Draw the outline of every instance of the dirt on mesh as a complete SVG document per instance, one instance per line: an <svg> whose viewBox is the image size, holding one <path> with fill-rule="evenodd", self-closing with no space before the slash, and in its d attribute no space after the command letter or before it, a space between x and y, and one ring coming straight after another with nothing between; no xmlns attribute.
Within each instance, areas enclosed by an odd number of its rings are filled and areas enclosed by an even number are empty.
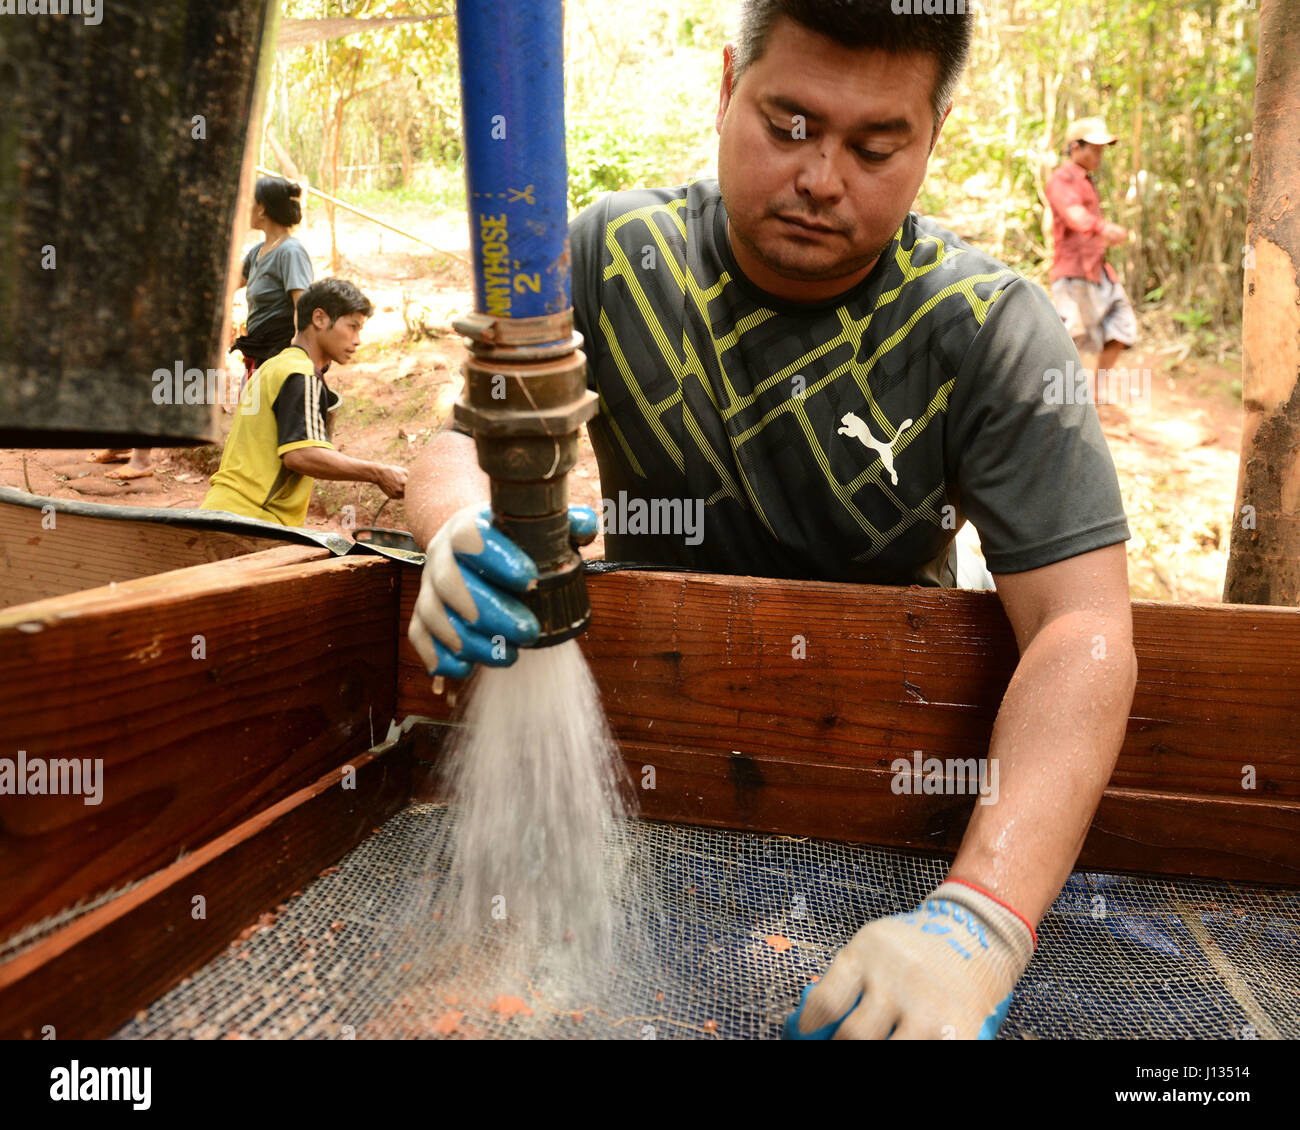
<svg viewBox="0 0 1300 1130"><path fill-rule="evenodd" d="M1140 345L1120 362L1149 382L1149 395L1126 407L1103 405L1099 414L1117 467L1133 537L1127 546L1133 597L1212 604L1221 598L1235 498L1241 430L1240 369L1176 358L1178 349L1157 350ZM392 216L400 225L460 259L449 258L353 216L338 214L339 275L354 280L376 305L353 363L326 378L343 399L336 423L335 445L349 456L409 466L447 416L460 385L459 369L466 352L450 321L473 306L463 219L429 216L412 207ZM0 483L44 496L132 506L197 508L220 461L219 445L153 451L153 476L122 482L107 479L106 472L121 466L85 462L89 450L0 450ZM343 531L349 524L407 528L404 507L371 484L317 481L306 523L310 528ZM601 508L598 467L584 432L581 459L570 478L571 500ZM318 278L329 273L330 236L323 212L315 205L299 235L312 255ZM232 417L222 412L223 440ZM600 540L587 556L601 556ZM1060 483L1064 500L1070 484Z"/></svg>

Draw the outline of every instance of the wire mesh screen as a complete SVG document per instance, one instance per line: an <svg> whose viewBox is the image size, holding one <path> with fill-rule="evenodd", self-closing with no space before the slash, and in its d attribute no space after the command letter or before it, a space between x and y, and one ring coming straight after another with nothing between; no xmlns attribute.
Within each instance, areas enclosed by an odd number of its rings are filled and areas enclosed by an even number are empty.
<svg viewBox="0 0 1300 1130"><path fill-rule="evenodd" d="M562 940L528 955L501 944L492 923L466 942L445 931L447 848L456 816L446 805L420 805L401 812L304 890L121 1029L117 1038L775 1038L804 985L825 971L837 951L866 920L912 908L943 879L947 863L883 849L632 820L619 847L629 862L629 881L621 887L613 953L596 968L568 960ZM1039 949L1020 984L998 1038L1300 1038L1300 892L1217 882L1156 880L1076 872L1041 924Z"/></svg>

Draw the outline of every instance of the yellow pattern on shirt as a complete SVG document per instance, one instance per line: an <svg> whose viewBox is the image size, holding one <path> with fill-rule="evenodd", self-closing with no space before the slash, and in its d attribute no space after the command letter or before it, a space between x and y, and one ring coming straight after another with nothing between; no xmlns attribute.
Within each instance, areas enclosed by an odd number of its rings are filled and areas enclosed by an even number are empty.
<svg viewBox="0 0 1300 1130"><path fill-rule="evenodd" d="M259 366L245 385L218 471L212 476L210 489L200 508L221 510L290 526L301 526L305 520L315 479L289 470L282 462L283 453L299 448L320 447L333 450L324 409L319 400L327 390L303 348L291 346ZM307 377L302 439L281 446L274 404L286 380L296 373Z"/></svg>

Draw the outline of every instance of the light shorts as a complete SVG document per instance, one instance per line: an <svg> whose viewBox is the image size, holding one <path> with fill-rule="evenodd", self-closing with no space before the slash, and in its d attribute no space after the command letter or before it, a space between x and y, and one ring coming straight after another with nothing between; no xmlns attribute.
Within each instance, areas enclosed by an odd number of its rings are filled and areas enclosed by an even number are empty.
<svg viewBox="0 0 1300 1130"><path fill-rule="evenodd" d="M972 523L966 521L956 534L955 542L957 550L956 563L956 587L962 589L996 591L995 582L985 563L978 534Z"/></svg>
<svg viewBox="0 0 1300 1130"><path fill-rule="evenodd" d="M1102 282L1095 283L1079 278L1061 278L1051 282L1051 293L1055 306L1080 353L1099 354L1107 341L1115 341L1130 347L1136 340L1137 328L1135 314L1122 285L1109 279L1103 271Z"/></svg>

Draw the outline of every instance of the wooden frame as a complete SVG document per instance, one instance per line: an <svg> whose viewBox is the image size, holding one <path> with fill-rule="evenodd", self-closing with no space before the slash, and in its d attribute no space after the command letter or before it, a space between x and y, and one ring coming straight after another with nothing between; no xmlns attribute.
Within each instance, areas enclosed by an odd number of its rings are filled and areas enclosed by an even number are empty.
<svg viewBox="0 0 1300 1130"><path fill-rule="evenodd" d="M415 734L354 757L348 787L344 787L344 766L286 797L0 966L0 1039L101 1038L109 1035L134 1014L221 950L251 922L348 851L409 802L413 765L424 738Z"/></svg>
<svg viewBox="0 0 1300 1130"><path fill-rule="evenodd" d="M50 516L35 508L0 505L0 572L5 578L3 605L12 606L156 574L175 569L231 558L272 547L275 543L221 531L207 531L149 522L127 522L107 517L93 517L61 510Z"/></svg>
<svg viewBox="0 0 1300 1130"><path fill-rule="evenodd" d="M582 642L633 780L654 765L656 788L639 792L643 815L666 820L954 853L973 806L971 796L899 796L891 790L893 760L902 757L983 757L1001 698L1017 659L1015 641L995 594L682 574L622 572L590 580L594 619ZM1300 759L1294 722L1300 699L1300 609L1134 603L1134 628L1140 674L1125 744L1078 863L1080 867L1300 884ZM419 660L404 642L399 667L398 712L447 718L448 704L432 695ZM419 581L416 574L403 576L402 623L408 623Z"/></svg>
<svg viewBox="0 0 1300 1130"><path fill-rule="evenodd" d="M0 728L5 759L102 761L103 797L92 806L84 795L0 795L0 938L51 914L164 867L385 738L394 710L396 571L384 558L333 558L325 548L284 547L17 607L0 613Z"/></svg>
<svg viewBox="0 0 1300 1130"><path fill-rule="evenodd" d="M336 557L320 546L285 546L0 611L0 757L102 757L105 801L92 809L78 796L0 796L0 941L92 898L104 901L0 964L0 1035L105 1036L407 803L437 796L437 749L451 712L450 695L438 697L404 636L421 572L383 557ZM657 787L639 792L644 816L705 825L878 843L943 854L957 847L973 798L893 794L891 761L907 756L980 757L1016 656L1013 638L994 594L627 571L589 578L595 618L582 641L634 781L652 764ZM1290 727L1300 692L1300 610L1135 604L1140 678L1124 749L1079 866L1286 883L1300 883L1300 761ZM378 746L395 717L424 718L403 741ZM207 917L194 919L189 901L201 886ZM356 790L339 788L346 765L355 770ZM1255 772L1254 792L1241 788L1245 764Z"/></svg>

